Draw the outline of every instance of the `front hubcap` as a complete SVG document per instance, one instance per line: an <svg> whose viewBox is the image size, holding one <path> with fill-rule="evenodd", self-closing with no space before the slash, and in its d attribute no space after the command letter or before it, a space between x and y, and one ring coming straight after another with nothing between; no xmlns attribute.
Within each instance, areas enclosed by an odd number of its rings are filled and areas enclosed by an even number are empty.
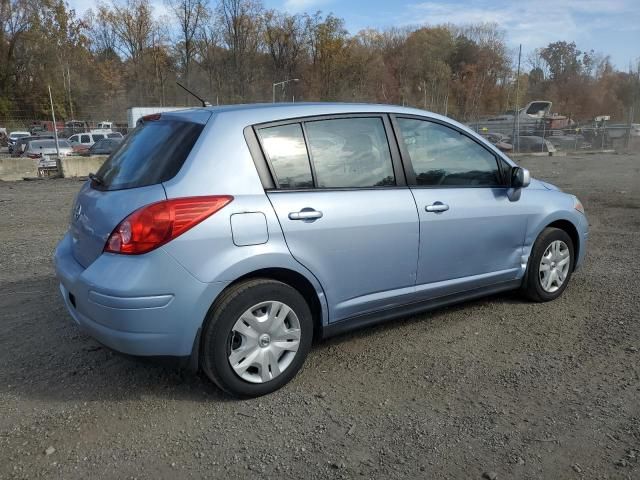
<svg viewBox="0 0 640 480"><path fill-rule="evenodd" d="M560 240L556 240L549 245L544 252L539 267L539 275L540 283L544 291L552 294L562 287L568 275L570 266L570 251L566 243Z"/></svg>
<svg viewBox="0 0 640 480"><path fill-rule="evenodd" d="M293 310L284 303L276 301L268 301L257 304L245 311L235 323L230 333L228 343L228 359L231 366L237 375L244 380L253 383L262 383L272 380L284 372L291 364L297 352L300 342L301 332L299 319Z"/></svg>

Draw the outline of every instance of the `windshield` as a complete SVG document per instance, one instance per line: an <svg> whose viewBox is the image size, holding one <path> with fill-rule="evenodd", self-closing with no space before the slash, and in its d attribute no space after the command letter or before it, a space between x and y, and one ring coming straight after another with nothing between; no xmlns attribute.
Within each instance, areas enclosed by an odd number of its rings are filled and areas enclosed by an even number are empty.
<svg viewBox="0 0 640 480"><path fill-rule="evenodd" d="M171 119L159 119L161 120L143 122L123 141L121 147L110 156L98 171L96 175L100 180L100 185L95 185L99 189L113 190L140 187L164 182L174 177L182 166L199 136L205 126L201 124Z"/></svg>

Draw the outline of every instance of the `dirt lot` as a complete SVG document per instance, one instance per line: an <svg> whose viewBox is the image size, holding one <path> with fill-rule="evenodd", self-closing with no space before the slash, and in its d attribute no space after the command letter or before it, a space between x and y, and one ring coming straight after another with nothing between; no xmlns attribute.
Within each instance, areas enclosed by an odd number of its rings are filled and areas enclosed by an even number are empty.
<svg viewBox="0 0 640 480"><path fill-rule="evenodd" d="M581 157L527 157L520 162L537 176L578 195L585 204L592 227L587 262L559 301L546 304L527 304L514 295L503 295L345 335L315 346L303 370L289 386L271 396L249 401L232 401L201 377L127 359L105 350L75 327L59 299L50 259L54 246L65 230L73 195L81 187L78 181L56 180L0 184L0 478L460 478L493 477L504 479L640 478L640 261L640 155L585 155Z"/></svg>

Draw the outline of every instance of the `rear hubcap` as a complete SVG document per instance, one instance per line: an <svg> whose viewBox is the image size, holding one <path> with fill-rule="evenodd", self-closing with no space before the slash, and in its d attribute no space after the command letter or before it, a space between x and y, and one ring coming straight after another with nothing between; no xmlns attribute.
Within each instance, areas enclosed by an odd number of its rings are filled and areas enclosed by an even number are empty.
<svg viewBox="0 0 640 480"><path fill-rule="evenodd" d="M292 309L284 303L276 301L267 301L255 305L245 311L235 323L230 333L228 341L228 359L231 366L237 375L244 380L253 383L262 383L272 380L282 374L291 364L298 350L301 336L300 323L298 317Z"/></svg>
<svg viewBox="0 0 640 480"><path fill-rule="evenodd" d="M566 243L560 240L555 240L549 245L544 252L539 265L539 278L542 289L549 293L553 293L560 289L566 280L569 270L571 258L569 249Z"/></svg>

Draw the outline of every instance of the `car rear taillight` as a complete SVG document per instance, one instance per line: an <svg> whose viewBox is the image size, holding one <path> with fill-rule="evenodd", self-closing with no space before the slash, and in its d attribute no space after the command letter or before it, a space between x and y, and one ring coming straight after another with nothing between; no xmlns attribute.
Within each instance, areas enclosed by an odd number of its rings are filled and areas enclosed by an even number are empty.
<svg viewBox="0 0 640 480"><path fill-rule="evenodd" d="M148 205L137 210L124 219L114 230L109 237L104 248L105 252L133 255L142 254L155 249L167 243L193 227L221 209L233 200L233 196L204 196L200 197L189 197L166 200Z"/></svg>

